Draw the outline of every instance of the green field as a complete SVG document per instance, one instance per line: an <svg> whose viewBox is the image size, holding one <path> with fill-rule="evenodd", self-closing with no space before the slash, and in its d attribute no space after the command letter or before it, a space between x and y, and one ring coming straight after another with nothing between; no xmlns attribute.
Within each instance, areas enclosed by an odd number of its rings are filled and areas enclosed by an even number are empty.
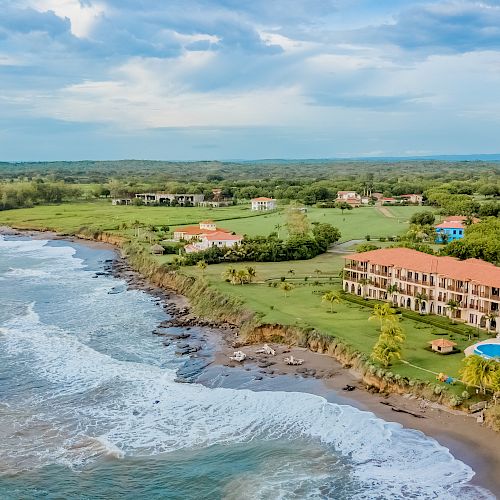
<svg viewBox="0 0 500 500"><path fill-rule="evenodd" d="M106 231L117 231L123 223L131 225L134 221L138 221L145 226L150 225L167 225L172 227L188 224L195 224L204 219L225 220L241 217L256 217L246 206L239 206L215 209L194 207L178 207L112 206L110 199L98 201L49 205L0 212L0 224L11 225L20 228L27 228L34 229L47 228L66 233L73 233L83 226ZM263 217L257 214L257 218Z"/></svg>
<svg viewBox="0 0 500 500"><path fill-rule="evenodd" d="M206 208L112 206L110 200L49 205L0 212L0 224L32 229L50 229L65 233L73 233L83 226L106 231L119 231L121 225L126 224L131 225L135 220L144 225L167 225L172 227L189 224L195 224L204 219L212 219L220 222L220 226L238 233L251 236L266 235L278 230L276 226L280 225L280 236L285 235L286 215L283 210L268 214L252 212L247 205L214 209ZM312 222L324 222L332 224L340 229L343 241L354 239L362 239L369 234L373 238L397 235L405 231L408 226L408 218L420 207L397 207L390 210L397 210L397 217L391 218L385 216L374 207L363 207L342 213L337 209L326 209L310 208L307 215Z"/></svg>
<svg viewBox="0 0 500 500"><path fill-rule="evenodd" d="M291 325L306 328L312 327L319 331L331 334L363 353L369 354L378 337L378 323L368 320L372 310L367 306L359 305L345 301L334 306L335 313L329 313L329 305L321 303L321 295L331 289L340 290L338 272L342 264L341 256L333 254L325 254L309 261L302 261L278 263L251 263L257 272L257 282L249 285L232 285L224 281L222 275L227 266L221 264L208 266L203 274L211 285L223 293L240 299L246 307L260 314L264 323ZM402 324L407 337L403 351L403 359L421 368L415 368L399 362L390 368L394 373L433 382L436 376L425 371L444 372L457 378L464 354L443 356L424 350L429 341L440 338L452 339L458 344L458 348L462 350L473 342L468 340L465 326L458 326L464 333L460 334L403 317ZM280 288L271 287L266 280L275 279L279 280L281 275L296 286L286 298ZM186 268L182 271L195 276L201 275L197 268ZM450 324L446 318L438 318L444 324ZM481 331L481 338L486 338L486 334ZM237 269L245 267L238 263ZM288 273L293 268L294 273ZM306 282L304 276L309 276Z"/></svg>

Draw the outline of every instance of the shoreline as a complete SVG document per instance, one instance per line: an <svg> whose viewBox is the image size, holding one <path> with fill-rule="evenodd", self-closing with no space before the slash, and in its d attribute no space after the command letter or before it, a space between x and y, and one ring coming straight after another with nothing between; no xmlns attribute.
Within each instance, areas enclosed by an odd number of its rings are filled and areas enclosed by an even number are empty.
<svg viewBox="0 0 500 500"><path fill-rule="evenodd" d="M301 348L273 344L276 356L255 353L263 344L255 344L234 348L233 343L237 338L237 328L233 325L202 319L191 313L188 299L172 290L155 286L148 282L147 278L132 269L125 259L121 257L119 247L112 244L49 232L12 230L0 227L0 234L74 242L96 249L112 250L116 257L113 263L112 275L127 282L127 288L141 290L161 300L165 312L171 316L168 325L184 328L203 327L210 329L211 340L214 346L213 361L201 367L197 375L203 374L208 365L213 370L231 366L231 371L255 371L253 389L258 390L259 380L278 377L286 379L291 389L324 396L325 391L335 393L353 407L371 412L385 421L398 423L407 428L417 430L435 439L449 450L454 457L470 466L476 474L469 483L489 489L495 495L500 496L500 452L500 436L494 431L476 423L475 418L461 412L405 395L376 393L370 393L360 379L359 375L331 357ZM293 388L293 377L314 379L318 384L311 384L306 391ZM243 350L250 358L241 363L228 360L235 350ZM282 359L290 355L303 359L304 363L300 366L287 366ZM197 378L180 380L186 382L196 382ZM341 390L347 386L355 387L352 391ZM190 351L180 354L188 356Z"/></svg>

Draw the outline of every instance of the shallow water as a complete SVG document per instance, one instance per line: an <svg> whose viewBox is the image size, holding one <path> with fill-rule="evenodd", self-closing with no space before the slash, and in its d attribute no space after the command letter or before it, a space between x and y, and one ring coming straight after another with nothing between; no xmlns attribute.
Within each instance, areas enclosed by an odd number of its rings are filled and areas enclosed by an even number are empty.
<svg viewBox="0 0 500 500"><path fill-rule="evenodd" d="M96 276L113 253L89 248L73 243L0 237L0 498L291 498L488 498L488 493L467 483L475 473L432 439L354 408L313 395L275 390L261 392L223 387L215 380L205 385L176 383L176 372L182 361L151 332L167 315L149 295L139 291L107 292L125 289L124 283L110 276Z"/></svg>

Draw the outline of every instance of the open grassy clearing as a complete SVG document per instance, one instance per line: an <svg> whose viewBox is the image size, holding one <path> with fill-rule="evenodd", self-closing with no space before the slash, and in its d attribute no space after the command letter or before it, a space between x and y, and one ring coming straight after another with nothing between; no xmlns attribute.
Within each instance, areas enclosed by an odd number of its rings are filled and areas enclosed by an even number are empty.
<svg viewBox="0 0 500 500"><path fill-rule="evenodd" d="M106 231L118 231L122 224L131 225L135 220L144 225L167 225L171 227L193 224L205 219L212 219L220 222L220 226L238 233L252 236L269 234L276 231L279 224L280 237L285 235L286 214L283 210L268 214L252 212L247 205L214 209L206 208L112 206L110 200L49 205L0 212L0 224L11 225L20 228L51 229L67 233L75 232L83 226ZM373 207L364 207L341 213L340 209L320 209L312 207L307 213L311 222L329 223L339 228L342 234L342 241L363 238L369 234L373 238L400 234L407 229L409 217L420 207L397 207L399 217L391 218L386 217Z"/></svg>
<svg viewBox="0 0 500 500"><path fill-rule="evenodd" d="M32 208L19 209L0 212L0 224L12 225L18 228L24 228L41 229L48 228L67 233L74 232L83 226L106 231L117 231L121 224L131 224L137 220L143 225L166 225L172 227L188 224L195 224L204 219L223 220L229 220L240 217L255 217L260 219L262 215L251 211L248 207L240 206L214 209L198 207L178 207L112 206L110 200L101 200L99 201L39 206Z"/></svg>

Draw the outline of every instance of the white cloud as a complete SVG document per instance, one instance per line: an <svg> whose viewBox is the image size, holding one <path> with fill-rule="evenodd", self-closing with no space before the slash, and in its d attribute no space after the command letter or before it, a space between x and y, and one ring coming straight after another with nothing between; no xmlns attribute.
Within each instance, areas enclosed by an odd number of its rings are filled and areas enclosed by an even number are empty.
<svg viewBox="0 0 500 500"><path fill-rule="evenodd" d="M71 24L71 32L76 36L80 38L86 38L90 36L92 29L95 24L104 13L106 9L105 4L98 2L86 3L79 0L29 0L29 5L40 12L53 11L59 17L69 19Z"/></svg>

